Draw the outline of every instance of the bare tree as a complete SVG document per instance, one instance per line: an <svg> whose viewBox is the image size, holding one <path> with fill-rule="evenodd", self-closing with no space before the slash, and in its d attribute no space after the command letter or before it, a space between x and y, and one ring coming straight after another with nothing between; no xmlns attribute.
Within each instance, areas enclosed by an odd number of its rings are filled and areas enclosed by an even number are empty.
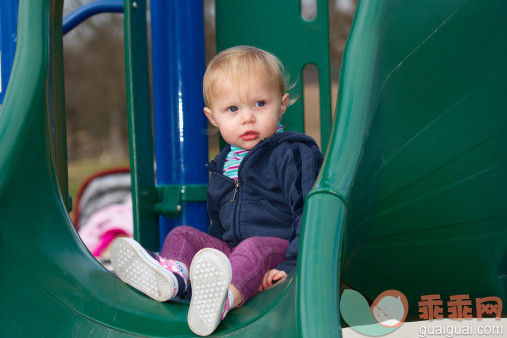
<svg viewBox="0 0 507 338"><path fill-rule="evenodd" d="M123 29L123 16L115 14L104 14L95 19L91 19L79 26L64 39L64 63L69 157L69 161L90 157L101 157L108 162L114 162L126 157L128 144L127 137L124 60ZM76 6L80 5L81 1L76 1Z"/></svg>

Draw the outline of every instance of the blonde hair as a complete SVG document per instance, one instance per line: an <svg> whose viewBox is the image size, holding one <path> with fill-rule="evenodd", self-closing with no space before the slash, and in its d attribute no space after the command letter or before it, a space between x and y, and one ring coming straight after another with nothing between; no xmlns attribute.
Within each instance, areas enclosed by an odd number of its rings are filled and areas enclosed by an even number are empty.
<svg viewBox="0 0 507 338"><path fill-rule="evenodd" d="M246 85L242 79L248 79L261 72L267 74L274 85L279 89L282 97L290 88L288 76L282 63L275 55L258 48L250 46L237 46L225 50L216 55L210 62L204 75L203 84L203 95L206 106L211 107L213 97L216 92L217 81L219 80L219 76L226 76L234 84L240 87Z"/></svg>

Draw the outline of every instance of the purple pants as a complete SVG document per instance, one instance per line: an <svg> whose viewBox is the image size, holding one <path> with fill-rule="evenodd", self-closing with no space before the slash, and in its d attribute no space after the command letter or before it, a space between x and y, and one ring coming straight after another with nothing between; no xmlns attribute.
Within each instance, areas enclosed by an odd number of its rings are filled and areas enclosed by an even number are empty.
<svg viewBox="0 0 507 338"><path fill-rule="evenodd" d="M272 237L252 237L245 240L235 247L230 248L226 242L202 232L194 228L186 226L179 226L172 230L167 236L160 254L163 258L181 261L189 268L194 255L200 250L204 248L211 248L216 249L222 252L229 258L232 269L232 279L231 283L237 288L242 296L243 300L240 306L249 299L258 293L259 287L266 272L284 261L284 256L288 246L288 241L283 239Z"/></svg>

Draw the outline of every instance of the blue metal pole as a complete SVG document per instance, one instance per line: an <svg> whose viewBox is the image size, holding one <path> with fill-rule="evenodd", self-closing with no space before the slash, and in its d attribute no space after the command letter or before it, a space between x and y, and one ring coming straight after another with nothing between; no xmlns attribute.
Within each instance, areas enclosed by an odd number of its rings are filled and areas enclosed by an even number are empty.
<svg viewBox="0 0 507 338"><path fill-rule="evenodd" d="M156 171L157 185L178 185L207 184L208 174L205 164L208 160L207 123L203 112L202 79L205 68L203 0L151 0L151 7L153 94L155 141ZM171 219L160 217L160 232L161 244L170 230L179 225L190 225L206 232L209 222L204 202L188 202L183 205L182 217Z"/></svg>
<svg viewBox="0 0 507 338"><path fill-rule="evenodd" d="M64 35L81 23L90 17L97 14L106 13L123 13L124 7L124 0L98 0L84 5L72 12L64 18L63 23L63 33Z"/></svg>
<svg viewBox="0 0 507 338"><path fill-rule="evenodd" d="M0 74L1 72L0 81L0 104L2 103L8 83L15 54L16 45L17 29L18 0L1 0L0 3Z"/></svg>

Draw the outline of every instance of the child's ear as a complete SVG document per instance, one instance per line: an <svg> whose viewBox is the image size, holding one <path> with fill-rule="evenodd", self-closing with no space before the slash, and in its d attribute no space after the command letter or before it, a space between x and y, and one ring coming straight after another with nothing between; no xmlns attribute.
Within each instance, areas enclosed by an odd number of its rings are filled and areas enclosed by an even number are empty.
<svg viewBox="0 0 507 338"><path fill-rule="evenodd" d="M280 115L280 119L285 112L287 108L289 103L289 99L290 97L289 93L285 93L282 97L281 106Z"/></svg>
<svg viewBox="0 0 507 338"><path fill-rule="evenodd" d="M214 119L211 109L207 108L209 107L204 107L204 109L203 109L206 116L212 124L216 127L217 127L217 125Z"/></svg>

